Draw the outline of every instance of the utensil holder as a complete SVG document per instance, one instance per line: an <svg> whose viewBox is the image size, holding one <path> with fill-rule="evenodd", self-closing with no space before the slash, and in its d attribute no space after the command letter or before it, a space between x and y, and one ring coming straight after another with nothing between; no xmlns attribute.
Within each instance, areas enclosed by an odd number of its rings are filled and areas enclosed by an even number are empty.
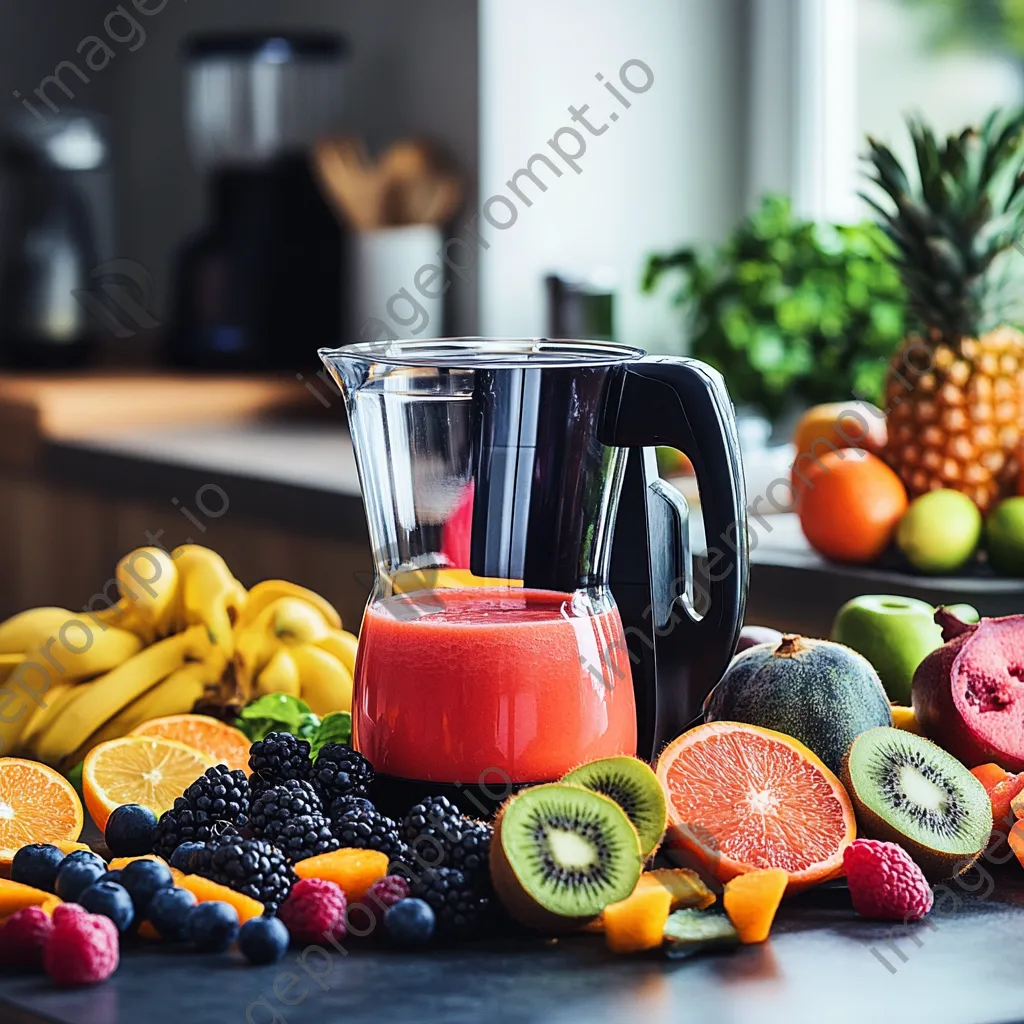
<svg viewBox="0 0 1024 1024"><path fill-rule="evenodd" d="M437 255L443 244L443 235L436 225L424 224L381 228L353 235L352 284L350 296L350 340L368 341L389 338L444 337L444 292L446 285L444 261ZM429 266L434 271L420 270Z"/></svg>

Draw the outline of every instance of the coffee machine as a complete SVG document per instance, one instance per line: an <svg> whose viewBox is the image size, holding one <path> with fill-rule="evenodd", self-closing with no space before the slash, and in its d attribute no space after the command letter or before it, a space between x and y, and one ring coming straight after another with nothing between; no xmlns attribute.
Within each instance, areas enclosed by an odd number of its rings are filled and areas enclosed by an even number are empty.
<svg viewBox="0 0 1024 1024"><path fill-rule="evenodd" d="M186 115L193 159L207 178L208 225L184 244L178 259L172 318L167 335L167 356L172 365L213 370L297 369L313 345L334 343L342 324L343 241L339 224L323 199L309 164L309 147L316 138L338 130L347 42L341 37L325 33L263 32L207 34L192 38L186 45Z"/></svg>

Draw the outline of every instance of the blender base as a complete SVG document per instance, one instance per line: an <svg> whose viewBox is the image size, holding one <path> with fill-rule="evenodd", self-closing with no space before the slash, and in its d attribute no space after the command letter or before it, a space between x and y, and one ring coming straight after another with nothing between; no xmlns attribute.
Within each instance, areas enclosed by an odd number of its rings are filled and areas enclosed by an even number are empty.
<svg viewBox="0 0 1024 1024"><path fill-rule="evenodd" d="M526 788L540 784L536 782L514 783L499 780L493 784L471 784L436 782L409 779L377 774L373 786L372 798L375 805L383 814L400 821L416 803L428 796L445 796L465 814L475 818L491 819L507 798Z"/></svg>

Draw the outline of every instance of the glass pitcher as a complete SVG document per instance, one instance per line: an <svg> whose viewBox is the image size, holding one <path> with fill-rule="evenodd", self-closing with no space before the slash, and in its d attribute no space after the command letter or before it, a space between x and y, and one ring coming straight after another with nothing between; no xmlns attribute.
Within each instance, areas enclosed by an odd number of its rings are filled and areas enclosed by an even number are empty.
<svg viewBox="0 0 1024 1024"><path fill-rule="evenodd" d="M618 507L630 449L668 442L691 455L720 527L743 519L742 486L730 404L713 371L690 360L646 359L642 350L609 343L456 339L358 344L319 353L344 394L373 551L376 575L361 628L353 702L354 742L384 778L439 784L477 784L489 776L517 784L553 780L584 761L617 754L648 753L659 729L693 709L672 710L654 693L672 685L672 671L657 683L657 644L687 662L683 675L702 663L697 650L714 647L710 661L724 665L739 632L746 575L745 530L730 558L738 569L725 591L719 586L713 623L693 613L687 566L686 507L679 493L651 478L652 453L638 452L629 524L618 521L617 560L622 593L630 607L643 600L650 651L628 634L610 581ZM700 430L670 424L685 402L707 422ZM680 626L663 635L667 612ZM691 685L676 672L675 689Z"/></svg>

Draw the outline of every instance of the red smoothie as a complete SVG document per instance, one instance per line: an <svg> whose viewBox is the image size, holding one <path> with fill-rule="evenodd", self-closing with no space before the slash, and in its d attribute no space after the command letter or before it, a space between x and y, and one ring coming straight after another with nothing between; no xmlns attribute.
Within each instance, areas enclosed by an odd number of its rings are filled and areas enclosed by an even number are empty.
<svg viewBox="0 0 1024 1024"><path fill-rule="evenodd" d="M517 783L553 780L583 762L606 756L636 753L636 714L628 653L619 614L609 600L595 614L587 596L508 588L436 589L392 597L369 606L362 622L353 701L353 726L356 746L382 774L427 781L499 784L495 768Z"/></svg>

